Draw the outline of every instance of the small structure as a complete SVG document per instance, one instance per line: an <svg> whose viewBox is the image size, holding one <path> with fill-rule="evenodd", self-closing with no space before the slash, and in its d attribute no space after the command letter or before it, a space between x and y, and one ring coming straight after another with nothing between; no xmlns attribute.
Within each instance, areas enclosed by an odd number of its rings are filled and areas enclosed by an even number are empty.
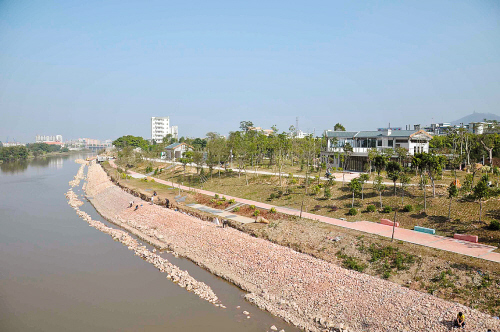
<svg viewBox="0 0 500 332"><path fill-rule="evenodd" d="M171 144L165 148L165 158L168 160L175 161L180 158L181 158L183 154L187 151L193 151L194 149L193 147L185 143L175 143Z"/></svg>

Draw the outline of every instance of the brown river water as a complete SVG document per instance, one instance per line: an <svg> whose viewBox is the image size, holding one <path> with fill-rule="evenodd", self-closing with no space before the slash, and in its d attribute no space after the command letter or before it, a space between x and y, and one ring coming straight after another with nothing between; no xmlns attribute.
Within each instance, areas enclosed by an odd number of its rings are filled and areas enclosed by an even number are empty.
<svg viewBox="0 0 500 332"><path fill-rule="evenodd" d="M213 275L187 260L164 253L160 255L211 287L227 309L216 307L170 281L157 268L136 256L121 243L113 241L110 236L88 226L67 203L64 195L79 167L73 160L87 156L75 154L68 156L47 158L21 163L5 163L0 165L0 331L194 331L271 331L271 325L289 332L298 329L243 300L244 291ZM102 218L87 201L81 208L93 218L113 227ZM79 196L83 193L81 189L83 183L73 189ZM250 311L250 318L244 315L243 311Z"/></svg>

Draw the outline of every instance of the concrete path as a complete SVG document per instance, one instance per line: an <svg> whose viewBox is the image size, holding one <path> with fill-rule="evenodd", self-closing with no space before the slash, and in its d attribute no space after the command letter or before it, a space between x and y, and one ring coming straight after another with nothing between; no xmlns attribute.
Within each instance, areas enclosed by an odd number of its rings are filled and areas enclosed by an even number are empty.
<svg viewBox="0 0 500 332"><path fill-rule="evenodd" d="M228 219L242 223L246 224L247 223L254 223L255 219L247 217L236 215L234 213L213 208L205 206L206 205L196 204L188 204L185 206L188 206L199 210L205 212L209 213L214 214L221 217L221 219Z"/></svg>
<svg viewBox="0 0 500 332"><path fill-rule="evenodd" d="M418 232L411 230L396 227L394 235L395 239L407 242L478 258L494 262L500 263L500 253L491 252L497 248L497 247L457 240L452 238ZM391 238L393 227L367 221L350 222L334 218L303 212L301 217L309 219L315 220L337 226ZM224 196L228 199L233 199L237 202L243 203L249 205L254 205L259 208L268 210L273 207L279 212L289 215L300 216L300 211L294 209L272 205L264 203L231 196L176 184L176 187L180 187L183 190L191 191L210 196L217 194ZM172 183L164 180L154 178L156 182L171 186ZM110 159L110 165L116 168L114 162ZM126 171L133 175L138 173L131 171Z"/></svg>

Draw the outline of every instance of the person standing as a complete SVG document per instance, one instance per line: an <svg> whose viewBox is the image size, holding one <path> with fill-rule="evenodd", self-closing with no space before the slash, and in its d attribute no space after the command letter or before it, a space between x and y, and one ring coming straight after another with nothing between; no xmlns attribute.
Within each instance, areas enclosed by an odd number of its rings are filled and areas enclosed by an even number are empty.
<svg viewBox="0 0 500 332"><path fill-rule="evenodd" d="M165 204L167 209L170 208L170 202L168 198L166 198L166 200Z"/></svg>

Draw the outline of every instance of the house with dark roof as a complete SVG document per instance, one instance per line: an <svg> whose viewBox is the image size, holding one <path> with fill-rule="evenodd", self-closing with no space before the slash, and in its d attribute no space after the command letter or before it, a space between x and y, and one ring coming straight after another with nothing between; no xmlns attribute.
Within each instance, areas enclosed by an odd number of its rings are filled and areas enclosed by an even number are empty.
<svg viewBox="0 0 500 332"><path fill-rule="evenodd" d="M344 149L344 145L349 144L354 149L345 168L349 170L364 171L368 162L368 155L371 148L381 153L389 149L403 148L407 150L410 156L422 152L429 152L429 142L433 136L423 130L404 130L389 128L385 128L374 131L336 131L328 130L324 132L324 136L327 140L326 148L321 151L321 159L330 167L343 167L341 162Z"/></svg>
<svg viewBox="0 0 500 332"><path fill-rule="evenodd" d="M183 154L187 151L193 151L194 149L193 147L183 142L184 143L175 143L168 145L170 146L165 147L165 153L164 157L168 160L175 161L180 158L182 158Z"/></svg>

